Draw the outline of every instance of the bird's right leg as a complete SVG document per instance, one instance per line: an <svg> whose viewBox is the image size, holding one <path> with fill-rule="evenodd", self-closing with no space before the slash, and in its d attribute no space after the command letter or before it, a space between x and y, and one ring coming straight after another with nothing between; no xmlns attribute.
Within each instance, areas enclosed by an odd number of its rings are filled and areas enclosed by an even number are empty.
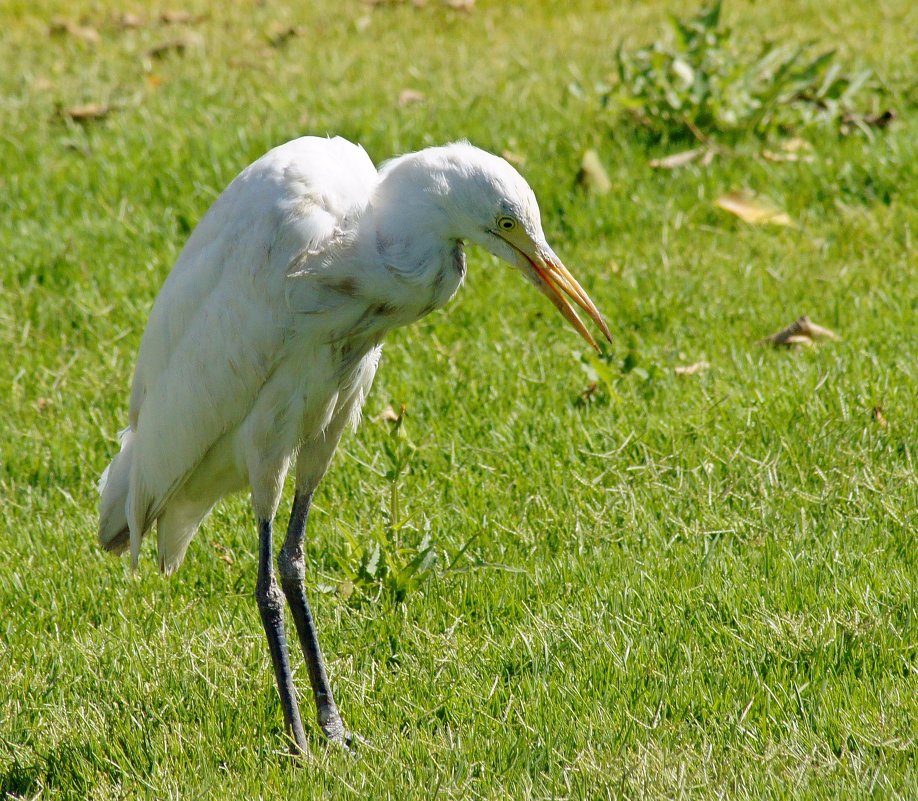
<svg viewBox="0 0 918 801"><path fill-rule="evenodd" d="M308 748L293 683L283 620L283 596L274 577L272 546L272 520L259 520L259 567L256 588L256 598L267 638L288 734L292 738L294 752L306 753Z"/></svg>
<svg viewBox="0 0 918 801"><path fill-rule="evenodd" d="M318 638L315 624L305 591L305 562L303 547L307 520L312 498L312 491L297 490L285 541L279 553L278 562L282 588L290 606L306 663L314 695L319 723L328 740L349 746L351 741L334 700Z"/></svg>

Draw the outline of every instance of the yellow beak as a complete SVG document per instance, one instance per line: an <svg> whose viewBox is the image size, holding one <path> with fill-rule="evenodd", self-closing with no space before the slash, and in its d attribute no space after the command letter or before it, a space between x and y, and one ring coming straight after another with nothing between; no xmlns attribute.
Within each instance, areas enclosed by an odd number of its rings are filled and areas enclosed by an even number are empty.
<svg viewBox="0 0 918 801"><path fill-rule="evenodd" d="M593 348L599 351L598 345L568 300L568 297L584 310L596 324L608 340L612 341L611 333L604 319L594 303L577 281L547 244L543 243L535 247L524 250L514 243L509 242L523 258L519 263L519 267L529 279L558 309L561 313Z"/></svg>

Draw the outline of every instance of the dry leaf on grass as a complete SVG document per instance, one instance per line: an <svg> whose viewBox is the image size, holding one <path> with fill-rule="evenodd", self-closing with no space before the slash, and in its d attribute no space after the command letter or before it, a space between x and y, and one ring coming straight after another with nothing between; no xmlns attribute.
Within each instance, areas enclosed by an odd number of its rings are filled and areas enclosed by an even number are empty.
<svg viewBox="0 0 918 801"><path fill-rule="evenodd" d="M706 361L699 361L690 365L676 366L674 369L675 374L681 376L693 375L704 371L710 368L710 364Z"/></svg>
<svg viewBox="0 0 918 801"><path fill-rule="evenodd" d="M276 23L270 26L266 34L269 44L273 47L277 48L283 46L291 39L302 36L307 32L303 26L293 25L284 26Z"/></svg>
<svg viewBox="0 0 918 801"><path fill-rule="evenodd" d="M231 550L223 544L217 541L212 541L212 545L218 553L218 558L227 564L230 565L234 564L234 558Z"/></svg>
<svg viewBox="0 0 918 801"><path fill-rule="evenodd" d="M803 153L797 153L777 152L766 149L762 150L762 156L765 160L773 162L800 162L811 163L815 161L814 155Z"/></svg>
<svg viewBox="0 0 918 801"><path fill-rule="evenodd" d="M598 382L592 382L580 393L579 397L582 402L587 403L592 400L597 393L599 388L598 386Z"/></svg>
<svg viewBox="0 0 918 801"><path fill-rule="evenodd" d="M161 13L159 18L162 23L167 24L195 24L202 21L206 18L204 14L194 14L186 10L166 10Z"/></svg>
<svg viewBox="0 0 918 801"><path fill-rule="evenodd" d="M883 413L883 410L881 406L878 405L873 408L872 412L872 416L880 427L884 429L888 428L888 423Z"/></svg>
<svg viewBox="0 0 918 801"><path fill-rule="evenodd" d="M853 112L849 112L845 114L842 121L841 132L846 135L850 133L853 128L858 128L867 133L870 128L884 129L897 118L896 112L891 109L887 109L882 112L870 114L858 114Z"/></svg>
<svg viewBox="0 0 918 801"><path fill-rule="evenodd" d="M792 137L782 143L781 150L788 153L798 153L804 151L812 151L813 149L812 145L807 141L799 137Z"/></svg>
<svg viewBox="0 0 918 801"><path fill-rule="evenodd" d="M68 118L77 122L83 122L105 118L110 113L111 108L108 104L98 103L90 103L64 108L61 112Z"/></svg>
<svg viewBox="0 0 918 801"><path fill-rule="evenodd" d="M49 25L49 32L52 34L66 34L74 38L89 44L97 44L100 40L100 36L98 32L90 26L84 26L67 19L58 17L53 19Z"/></svg>
<svg viewBox="0 0 918 801"><path fill-rule="evenodd" d="M896 112L890 108L877 114L869 114L863 117L862 121L867 125L880 128L885 128L897 118Z"/></svg>
<svg viewBox="0 0 918 801"><path fill-rule="evenodd" d="M652 159L648 162L649 166L655 169L661 169L672 170L689 164L702 156L706 157L702 160L702 166L707 166L714 157L714 149L705 147L700 147L667 156L659 159Z"/></svg>
<svg viewBox="0 0 918 801"><path fill-rule="evenodd" d="M514 165L521 166L525 164L526 160L524 156L511 150L503 150L501 155L505 160Z"/></svg>
<svg viewBox="0 0 918 801"><path fill-rule="evenodd" d="M577 183L592 192L599 194L607 194L611 188L611 182L598 154L595 150L590 149L585 152L582 159L581 166L576 179Z"/></svg>
<svg viewBox="0 0 918 801"><path fill-rule="evenodd" d="M766 149L762 151L762 155L766 160L776 162L813 162L815 159L811 152L813 147L809 142L799 137L792 137L781 144L779 151L775 151Z"/></svg>
<svg viewBox="0 0 918 801"><path fill-rule="evenodd" d="M788 326L759 341L759 344L770 344L776 347L811 346L819 339L827 339L837 341L841 338L831 330L814 323L805 315L800 317Z"/></svg>
<svg viewBox="0 0 918 801"><path fill-rule="evenodd" d="M792 226L793 222L788 214L754 193L744 190L725 193L714 202L716 206L738 217L744 221L755 225L768 224L786 226Z"/></svg>
<svg viewBox="0 0 918 801"><path fill-rule="evenodd" d="M377 419L382 422L396 423L400 423L405 414L407 408L405 404L401 404L400 409L397 413L391 405L387 405Z"/></svg>
<svg viewBox="0 0 918 801"><path fill-rule="evenodd" d="M119 17L117 23L122 29L136 29L144 26L144 20L138 15L125 12Z"/></svg>
<svg viewBox="0 0 918 801"><path fill-rule="evenodd" d="M407 0L363 0L364 4L373 7L379 7L389 5L399 5L406 4ZM423 8L426 4L426 0L412 0L410 4L417 8Z"/></svg>
<svg viewBox="0 0 918 801"><path fill-rule="evenodd" d="M426 98L422 92L412 89L403 89L400 93L398 99L398 106L403 107L423 102Z"/></svg>
<svg viewBox="0 0 918 801"><path fill-rule="evenodd" d="M149 58L160 59L173 52L183 55L190 50L202 47L204 42L203 37L196 33L189 32L184 36L158 44L149 49L146 54Z"/></svg>

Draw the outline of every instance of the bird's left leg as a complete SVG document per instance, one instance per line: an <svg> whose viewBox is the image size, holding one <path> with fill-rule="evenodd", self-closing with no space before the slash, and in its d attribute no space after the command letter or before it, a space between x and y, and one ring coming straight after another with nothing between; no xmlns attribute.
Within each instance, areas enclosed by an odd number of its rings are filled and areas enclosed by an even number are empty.
<svg viewBox="0 0 918 801"><path fill-rule="evenodd" d="M272 567L272 524L270 519L259 519L259 565L256 589L256 598L266 634L285 720L287 732L291 739L294 752L306 753L308 749L293 683L283 622L282 599L275 580Z"/></svg>
<svg viewBox="0 0 918 801"><path fill-rule="evenodd" d="M278 565L282 588L291 610L306 663L316 703L318 720L323 731L329 740L349 746L352 738L346 731L333 697L313 618L305 592L305 563L303 548L306 526L313 492L297 489L286 537L278 557Z"/></svg>

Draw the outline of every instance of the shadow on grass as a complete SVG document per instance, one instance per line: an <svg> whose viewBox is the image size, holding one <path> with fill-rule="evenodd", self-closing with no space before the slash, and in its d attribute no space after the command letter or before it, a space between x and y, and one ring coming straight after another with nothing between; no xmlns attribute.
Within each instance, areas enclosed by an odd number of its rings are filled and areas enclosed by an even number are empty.
<svg viewBox="0 0 918 801"><path fill-rule="evenodd" d="M70 739L57 744L44 753L32 751L30 761L17 757L0 772L0 798L34 797L43 790L53 789L73 798L92 798L94 788L98 789L102 776L113 785L122 784L127 777L122 768L104 757L99 741L83 739Z"/></svg>

